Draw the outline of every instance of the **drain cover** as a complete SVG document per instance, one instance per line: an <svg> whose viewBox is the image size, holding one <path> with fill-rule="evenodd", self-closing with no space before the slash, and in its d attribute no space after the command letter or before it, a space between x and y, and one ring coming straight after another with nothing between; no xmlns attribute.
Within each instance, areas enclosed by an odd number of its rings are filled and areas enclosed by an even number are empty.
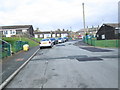
<svg viewBox="0 0 120 90"><path fill-rule="evenodd" d="M72 43L67 44L70 45L72 45Z"/></svg>
<svg viewBox="0 0 120 90"><path fill-rule="evenodd" d="M69 56L67 57L71 59L80 58L85 58L89 56L86 55L78 55L74 56Z"/></svg>
<svg viewBox="0 0 120 90"><path fill-rule="evenodd" d="M75 58L79 61L99 61L103 60L103 59L96 57L86 57L84 58Z"/></svg>
<svg viewBox="0 0 120 90"><path fill-rule="evenodd" d="M93 52L109 52L113 50L102 49L93 47L92 47L81 47L79 48L83 49Z"/></svg>
<svg viewBox="0 0 120 90"><path fill-rule="evenodd" d="M58 46L66 46L62 44L60 45L55 45Z"/></svg>

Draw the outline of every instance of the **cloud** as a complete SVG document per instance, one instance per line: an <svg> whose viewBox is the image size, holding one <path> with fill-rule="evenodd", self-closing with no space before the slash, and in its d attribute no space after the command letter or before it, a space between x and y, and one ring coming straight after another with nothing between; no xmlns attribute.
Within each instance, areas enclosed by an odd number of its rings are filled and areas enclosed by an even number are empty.
<svg viewBox="0 0 120 90"><path fill-rule="evenodd" d="M34 0L36 1L32 0L2 0L1 2L0 0L1 5L0 6L0 19L1 17L0 23L1 25L5 25L22 24L31 24L36 27L40 27L43 29L49 29L64 28L73 27L73 29L78 29L82 28L82 4L84 1L85 5L85 9L86 23L88 26L91 25L95 25L99 24L104 21L115 21L113 22L117 21L117 6L118 0ZM114 19L113 17L114 15ZM46 25L48 26L45 26Z"/></svg>

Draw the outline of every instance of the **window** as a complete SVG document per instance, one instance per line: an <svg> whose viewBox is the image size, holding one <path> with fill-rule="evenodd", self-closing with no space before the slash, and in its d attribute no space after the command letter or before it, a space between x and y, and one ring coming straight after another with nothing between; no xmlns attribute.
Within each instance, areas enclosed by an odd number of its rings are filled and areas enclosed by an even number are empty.
<svg viewBox="0 0 120 90"><path fill-rule="evenodd" d="M98 37L99 37L98 33L97 36Z"/></svg>
<svg viewBox="0 0 120 90"><path fill-rule="evenodd" d="M12 30L10 30L10 34L12 34Z"/></svg>
<svg viewBox="0 0 120 90"><path fill-rule="evenodd" d="M4 34L8 34L8 31L4 31Z"/></svg>
<svg viewBox="0 0 120 90"><path fill-rule="evenodd" d="M115 35L116 34L120 33L120 29L116 29L115 31Z"/></svg>
<svg viewBox="0 0 120 90"><path fill-rule="evenodd" d="M15 31L11 32L14 34L15 34Z"/></svg>
<svg viewBox="0 0 120 90"><path fill-rule="evenodd" d="M22 32L27 32L27 30L22 30Z"/></svg>
<svg viewBox="0 0 120 90"><path fill-rule="evenodd" d="M40 34L40 37L43 37L43 34Z"/></svg>
<svg viewBox="0 0 120 90"><path fill-rule="evenodd" d="M105 39L105 35L102 35L102 39Z"/></svg>
<svg viewBox="0 0 120 90"><path fill-rule="evenodd" d="M18 30L17 29L16 34L22 34L22 30Z"/></svg>

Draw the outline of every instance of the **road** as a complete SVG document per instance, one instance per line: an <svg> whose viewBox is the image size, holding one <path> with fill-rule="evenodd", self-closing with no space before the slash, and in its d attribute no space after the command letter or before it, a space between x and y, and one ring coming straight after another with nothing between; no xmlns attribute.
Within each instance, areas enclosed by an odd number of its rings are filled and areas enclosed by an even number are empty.
<svg viewBox="0 0 120 90"><path fill-rule="evenodd" d="M117 54L118 56L118 50L116 49L108 48L106 49L94 48L90 46L87 46L83 44L78 44L82 42L77 43L79 41L70 41L68 42L56 45L52 48L48 48L40 49L37 53L30 61L6 87L7 88L118 88L118 59ZM74 45L75 42L76 44Z"/></svg>

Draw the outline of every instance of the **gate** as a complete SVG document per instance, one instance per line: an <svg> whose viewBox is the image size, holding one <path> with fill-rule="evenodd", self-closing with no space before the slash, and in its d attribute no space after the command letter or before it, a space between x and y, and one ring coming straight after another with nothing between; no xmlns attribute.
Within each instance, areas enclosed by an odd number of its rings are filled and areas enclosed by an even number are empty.
<svg viewBox="0 0 120 90"><path fill-rule="evenodd" d="M3 40L0 40L1 44L0 42L0 59L11 55L11 44L10 44L7 42Z"/></svg>

